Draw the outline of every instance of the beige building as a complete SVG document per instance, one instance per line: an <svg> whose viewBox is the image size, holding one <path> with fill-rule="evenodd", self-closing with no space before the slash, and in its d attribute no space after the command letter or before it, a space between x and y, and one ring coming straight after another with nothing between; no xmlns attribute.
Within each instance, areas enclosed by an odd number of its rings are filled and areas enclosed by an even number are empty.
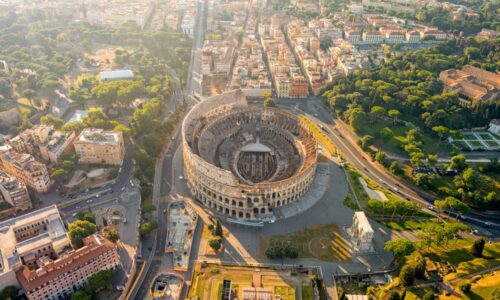
<svg viewBox="0 0 500 300"><path fill-rule="evenodd" d="M8 174L13 176L25 183L30 188L39 193L46 193L50 191L51 182L46 165L36 160L31 154L23 153L18 153L10 149L6 148L4 152L0 153L0 168L4 170Z"/></svg>
<svg viewBox="0 0 500 300"><path fill-rule="evenodd" d="M76 139L74 143L75 150L80 162L82 163L95 164L120 165L122 164L125 150L123 136L122 132L112 131L104 131L103 129L85 128Z"/></svg>
<svg viewBox="0 0 500 300"><path fill-rule="evenodd" d="M21 211L31 209L32 205L28 191L25 184L21 181L16 178L5 173L0 171L0 202L4 202L8 203L15 208L16 211Z"/></svg>
<svg viewBox="0 0 500 300"><path fill-rule="evenodd" d="M71 249L70 240L66 232L63 221L62 221L57 207L54 205L42 209L0 222L0 287L4 287L10 285L19 286L15 272L20 271L22 269L29 270L37 267L38 261L43 257L56 258L66 250Z"/></svg>
<svg viewBox="0 0 500 300"><path fill-rule="evenodd" d="M44 256L38 259L34 268L24 268L16 272L17 278L21 286L25 291L29 300L50 300L63 299L70 296L75 290L81 288L86 280L91 276L99 271L115 269L119 262L119 257L116 245L102 237L96 234L84 238L83 242L84 246L76 250L71 250L66 252L58 257L52 258L48 256Z"/></svg>
<svg viewBox="0 0 500 300"><path fill-rule="evenodd" d="M464 106L469 106L480 100L487 101L498 101L500 94L500 75L477 68L469 65L464 65L461 70L453 69L446 70L441 72L439 78L444 83L446 92L457 93L460 97L460 103Z"/></svg>
<svg viewBox="0 0 500 300"><path fill-rule="evenodd" d="M30 129L25 130L17 136L9 140L9 143L16 152L21 153L28 153L41 158L42 160L57 163L60 157L70 146L75 138L75 132L64 132L57 130L55 130L53 126L44 124L39 124Z"/></svg>

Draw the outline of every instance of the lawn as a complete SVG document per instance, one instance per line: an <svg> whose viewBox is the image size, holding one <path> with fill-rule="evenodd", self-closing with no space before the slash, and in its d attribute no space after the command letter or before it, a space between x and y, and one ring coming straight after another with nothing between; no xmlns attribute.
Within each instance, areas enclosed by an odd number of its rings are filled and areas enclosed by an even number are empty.
<svg viewBox="0 0 500 300"><path fill-rule="evenodd" d="M422 228L425 224L434 223L434 222L427 220L409 220L405 221L397 221L399 222L393 221L387 221L379 222L390 228L397 231L414 230L418 230Z"/></svg>
<svg viewBox="0 0 500 300"><path fill-rule="evenodd" d="M464 294L456 289L457 293L459 293L459 297L452 295L450 296L440 295L439 299L441 300L470 299L470 300L483 299L492 299L491 295L494 289L500 287L500 272L494 272L483 276L478 280L474 283L472 283L471 292Z"/></svg>
<svg viewBox="0 0 500 300"><path fill-rule="evenodd" d="M312 226L296 232L281 235L265 236L261 236L259 240L259 257L265 257L265 252L268 247L275 245L290 244L296 246L299 251L299 258L316 259L324 261L349 261L351 257L350 247L347 240L343 237L337 225L333 224L326 224Z"/></svg>
<svg viewBox="0 0 500 300"><path fill-rule="evenodd" d="M491 134L487 133L479 133L479 135L482 139L487 140L493 140L494 138Z"/></svg>
<svg viewBox="0 0 500 300"><path fill-rule="evenodd" d="M464 142L460 140L456 140L451 143L456 146L458 148L464 150L469 150L469 146Z"/></svg>
<svg viewBox="0 0 500 300"><path fill-rule="evenodd" d="M303 300L313 300L313 289L311 285L302 285L301 289L302 299Z"/></svg>
<svg viewBox="0 0 500 300"><path fill-rule="evenodd" d="M443 245L439 247L432 247L429 249L425 249L421 251L423 255L429 257L431 260L439 262L447 262L455 268L456 272L447 275L446 279L450 280L459 276L465 275L486 269L492 267L500 265L500 243L494 243L486 244L484 249L482 258L477 258L472 255L470 250L473 241L469 239L464 239L460 240L452 241L446 245Z"/></svg>
<svg viewBox="0 0 500 300"><path fill-rule="evenodd" d="M361 208L365 208L370 198L363 187L358 178L361 176L357 171L352 170L347 172L348 176L348 179L354 191L356 197L358 201ZM353 198L354 202L357 200Z"/></svg>

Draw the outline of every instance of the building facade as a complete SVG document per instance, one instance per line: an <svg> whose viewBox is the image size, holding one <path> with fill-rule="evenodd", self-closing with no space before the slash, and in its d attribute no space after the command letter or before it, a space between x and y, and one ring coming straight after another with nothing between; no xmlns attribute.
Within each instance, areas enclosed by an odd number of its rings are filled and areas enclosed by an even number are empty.
<svg viewBox="0 0 500 300"><path fill-rule="evenodd" d="M99 235L95 234L84 238L83 243L83 247L65 253L56 259L44 256L37 260L37 268L25 268L16 272L16 276L21 286L25 291L29 300L57 300L67 298L78 289L83 287L84 282L91 276L99 271L115 269L119 262L119 256L117 250L117 246Z"/></svg>
<svg viewBox="0 0 500 300"><path fill-rule="evenodd" d="M23 153L18 153L12 150L8 150L0 154L0 168L8 174L13 176L25 183L30 188L39 193L45 193L49 192L51 186L51 182L46 165L36 160L31 154Z"/></svg>
<svg viewBox="0 0 500 300"><path fill-rule="evenodd" d="M64 224L61 218L57 207L53 205L16 217L0 222L0 241L0 286L3 287L11 285L15 286L19 286L15 273L23 269L29 270L37 267L37 261L43 257L48 257L55 259L64 252L71 249L70 240L66 232Z"/></svg>
<svg viewBox="0 0 500 300"><path fill-rule="evenodd" d="M22 211L27 210L32 208L32 204L30 198L26 185L15 177L11 176L4 172L0 172L0 199L4 202L8 203L14 207L16 211Z"/></svg>
<svg viewBox="0 0 500 300"><path fill-rule="evenodd" d="M122 132L114 131L105 131L101 129L85 128L76 139L74 143L76 154L81 163L96 164L121 165L123 161L125 150L123 136Z"/></svg>

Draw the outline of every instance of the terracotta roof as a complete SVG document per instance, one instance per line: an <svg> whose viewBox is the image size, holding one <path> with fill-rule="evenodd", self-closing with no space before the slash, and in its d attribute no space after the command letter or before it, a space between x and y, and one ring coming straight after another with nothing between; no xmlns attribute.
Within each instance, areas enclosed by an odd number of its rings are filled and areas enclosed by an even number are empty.
<svg viewBox="0 0 500 300"><path fill-rule="evenodd" d="M56 260L50 262L38 269L38 270L42 269L46 271L39 275L36 270L31 270L26 267L23 270L16 273L16 277L23 288L28 292L47 283L51 280L75 268L83 265L87 262L102 255L109 250L116 249L116 245L104 238L93 235L84 239L84 246L76 250L67 253Z"/></svg>

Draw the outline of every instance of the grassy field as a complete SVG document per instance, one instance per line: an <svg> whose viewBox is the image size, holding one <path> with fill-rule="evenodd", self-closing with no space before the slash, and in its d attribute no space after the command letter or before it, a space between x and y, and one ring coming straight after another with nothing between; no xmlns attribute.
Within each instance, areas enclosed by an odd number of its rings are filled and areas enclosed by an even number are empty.
<svg viewBox="0 0 500 300"><path fill-rule="evenodd" d="M311 285L302 285L301 289L302 299L303 300L313 300L313 290Z"/></svg>
<svg viewBox="0 0 500 300"><path fill-rule="evenodd" d="M342 235L338 227L334 224L327 224L325 225L318 225L309 227L297 232L287 234L270 236L261 236L259 243L259 256L265 257L265 252L267 248L274 245L289 244L296 246L299 251L299 257L303 258L314 259L325 261L349 261L351 257L350 247L347 241Z"/></svg>
<svg viewBox="0 0 500 300"><path fill-rule="evenodd" d="M397 231L412 230L417 230L421 229L424 225L429 223L433 223L433 221L425 220L408 220L404 221L385 221L379 222L390 228Z"/></svg>
<svg viewBox="0 0 500 300"><path fill-rule="evenodd" d="M360 182L358 178L361 176L357 171L348 171L347 173L349 182L353 189L356 197L361 207L363 210L367 205L367 204L370 199L369 195L368 195ZM353 199L355 203L355 199Z"/></svg>
<svg viewBox="0 0 500 300"><path fill-rule="evenodd" d="M472 283L471 291L465 294L458 290L458 287L456 290L459 295L444 296L446 295L440 295L439 300L450 300L463 299L468 300L485 299L492 299L492 293L495 289L500 287L500 272L494 272L483 276L474 283Z"/></svg>

